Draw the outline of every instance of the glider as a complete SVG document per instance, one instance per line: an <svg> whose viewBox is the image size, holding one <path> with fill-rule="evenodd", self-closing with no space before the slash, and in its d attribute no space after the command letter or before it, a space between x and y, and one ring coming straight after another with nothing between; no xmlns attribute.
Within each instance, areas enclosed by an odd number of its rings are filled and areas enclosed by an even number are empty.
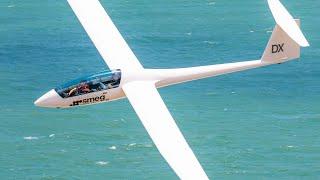
<svg viewBox="0 0 320 180"><path fill-rule="evenodd" d="M269 6L277 24L276 25L261 59L249 61L215 65L185 68L171 69L145 69L140 63L98 0L68 0L69 4L104 60L110 70L100 72L77 79L51 90L35 101L36 106L46 107L65 108L111 101L127 97L131 104L151 138L161 154L180 179L208 179L207 175L183 136L157 90L158 88L189 81L265 66L274 64L278 64L301 57L300 56L300 46L303 47L309 46L308 42L304 36L300 29L300 20L294 20L279 0L268 0Z"/></svg>

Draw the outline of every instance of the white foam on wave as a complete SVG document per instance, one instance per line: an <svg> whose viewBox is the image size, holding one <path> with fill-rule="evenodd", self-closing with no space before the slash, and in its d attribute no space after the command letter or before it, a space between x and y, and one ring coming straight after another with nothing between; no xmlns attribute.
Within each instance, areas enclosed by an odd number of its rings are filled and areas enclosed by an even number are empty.
<svg viewBox="0 0 320 180"><path fill-rule="evenodd" d="M217 95L217 93L213 92L209 92L205 93L205 95L212 96L213 95Z"/></svg>
<svg viewBox="0 0 320 180"><path fill-rule="evenodd" d="M116 150L118 148L116 146L112 146L108 148L111 150Z"/></svg>
<svg viewBox="0 0 320 180"><path fill-rule="evenodd" d="M144 147L149 148L153 147L153 144L145 144Z"/></svg>
<svg viewBox="0 0 320 180"><path fill-rule="evenodd" d="M106 161L97 161L95 164L102 166L104 166L110 163Z"/></svg>
<svg viewBox="0 0 320 180"><path fill-rule="evenodd" d="M51 138L55 136L55 134L50 134L49 137Z"/></svg>
<svg viewBox="0 0 320 180"><path fill-rule="evenodd" d="M279 147L287 150L291 149L295 149L299 146L289 145L284 145Z"/></svg>
<svg viewBox="0 0 320 180"><path fill-rule="evenodd" d="M39 138L38 137L28 136L27 137L23 137L23 139L28 140L38 140Z"/></svg>
<svg viewBox="0 0 320 180"><path fill-rule="evenodd" d="M64 153L68 152L64 149L61 149L60 152Z"/></svg>
<svg viewBox="0 0 320 180"><path fill-rule="evenodd" d="M203 43L210 44L210 45L219 44L217 42L211 41L203 41Z"/></svg>

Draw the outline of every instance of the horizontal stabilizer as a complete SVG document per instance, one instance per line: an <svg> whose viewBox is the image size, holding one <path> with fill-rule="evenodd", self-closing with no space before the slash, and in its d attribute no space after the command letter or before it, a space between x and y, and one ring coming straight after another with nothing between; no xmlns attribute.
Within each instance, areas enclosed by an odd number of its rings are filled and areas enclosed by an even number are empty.
<svg viewBox="0 0 320 180"><path fill-rule="evenodd" d="M298 44L303 47L305 47L309 46L309 44L302 32L297 24L294 19L286 9L281 3L279 0L268 0L268 3L271 11L276 22L288 36Z"/></svg>

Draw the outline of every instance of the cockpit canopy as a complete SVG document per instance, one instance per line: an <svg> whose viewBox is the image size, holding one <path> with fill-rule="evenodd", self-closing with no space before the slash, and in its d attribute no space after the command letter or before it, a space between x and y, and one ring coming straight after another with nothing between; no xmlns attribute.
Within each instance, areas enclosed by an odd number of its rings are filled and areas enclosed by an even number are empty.
<svg viewBox="0 0 320 180"><path fill-rule="evenodd" d="M119 70L115 70L111 71L104 71L94 74L79 78L71 81L55 89L58 94L63 98L67 98L86 94L95 92L102 91L119 87L121 79L121 71Z"/></svg>

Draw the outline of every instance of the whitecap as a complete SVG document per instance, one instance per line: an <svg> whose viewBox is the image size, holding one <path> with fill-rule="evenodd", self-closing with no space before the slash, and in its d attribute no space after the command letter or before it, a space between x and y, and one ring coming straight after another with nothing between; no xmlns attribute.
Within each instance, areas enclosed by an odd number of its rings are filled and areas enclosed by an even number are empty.
<svg viewBox="0 0 320 180"><path fill-rule="evenodd" d="M136 144L137 143L132 143L127 146L135 146Z"/></svg>
<svg viewBox="0 0 320 180"><path fill-rule="evenodd" d="M102 166L104 166L110 163L106 161L97 161L95 164Z"/></svg>
<svg viewBox="0 0 320 180"><path fill-rule="evenodd" d="M50 134L49 137L51 138L55 136L55 134Z"/></svg>
<svg viewBox="0 0 320 180"><path fill-rule="evenodd" d="M256 31L250 30L251 34L252 33Z"/></svg>
<svg viewBox="0 0 320 180"><path fill-rule="evenodd" d="M218 93L212 92L207 92L206 95L211 96L212 95L216 95Z"/></svg>
<svg viewBox="0 0 320 180"><path fill-rule="evenodd" d="M191 36L192 34L192 32L189 32L185 34Z"/></svg>
<svg viewBox="0 0 320 180"><path fill-rule="evenodd" d="M15 5L9 5L6 7L11 8L15 7Z"/></svg>
<svg viewBox="0 0 320 180"><path fill-rule="evenodd" d="M28 136L27 137L23 137L23 139L28 140L38 140L39 138L38 137Z"/></svg>
<svg viewBox="0 0 320 180"><path fill-rule="evenodd" d="M210 44L210 45L217 44L216 42L212 41L203 41L203 43Z"/></svg>
<svg viewBox="0 0 320 180"><path fill-rule="evenodd" d="M145 143L144 147L150 148L154 146L151 144L146 144Z"/></svg>
<svg viewBox="0 0 320 180"><path fill-rule="evenodd" d="M116 146L112 146L108 148L111 150L116 150L117 149Z"/></svg>

